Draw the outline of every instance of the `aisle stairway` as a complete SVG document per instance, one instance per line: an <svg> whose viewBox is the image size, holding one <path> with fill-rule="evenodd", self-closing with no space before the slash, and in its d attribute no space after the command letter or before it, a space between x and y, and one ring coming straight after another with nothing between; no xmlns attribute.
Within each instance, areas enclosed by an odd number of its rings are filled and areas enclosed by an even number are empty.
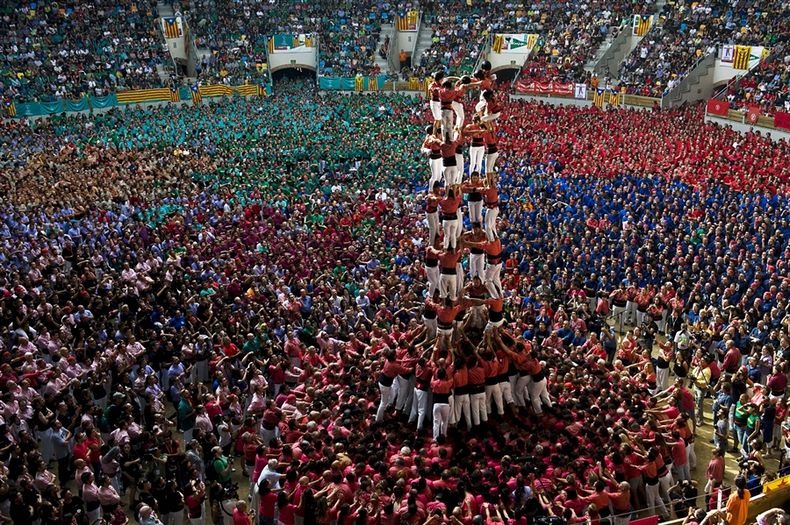
<svg viewBox="0 0 790 525"><path fill-rule="evenodd" d="M375 63L380 69L382 73L386 74L390 72L390 66L386 54L384 58L382 58L379 53L388 37L390 38L390 46L395 46L395 37L394 26L391 24L382 24L379 40L375 52Z"/></svg>
<svg viewBox="0 0 790 525"><path fill-rule="evenodd" d="M413 57L412 64L416 66L419 65L421 57L425 50L431 47L432 42L433 31L429 23L425 23L425 18L423 18L423 23L420 25L417 43Z"/></svg>

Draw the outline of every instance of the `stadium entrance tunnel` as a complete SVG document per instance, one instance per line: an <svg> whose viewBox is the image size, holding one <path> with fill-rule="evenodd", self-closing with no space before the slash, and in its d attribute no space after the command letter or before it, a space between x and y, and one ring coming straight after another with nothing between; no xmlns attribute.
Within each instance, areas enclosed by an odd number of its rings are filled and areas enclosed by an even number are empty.
<svg viewBox="0 0 790 525"><path fill-rule="evenodd" d="M278 82L284 81L291 82L297 81L300 82L309 82L312 84L316 84L316 74L315 69L307 66L284 66L271 71L274 90L276 90Z"/></svg>
<svg viewBox="0 0 790 525"><path fill-rule="evenodd" d="M510 82L514 80L520 69L507 66L509 67L495 68L491 71L496 74L498 82Z"/></svg>

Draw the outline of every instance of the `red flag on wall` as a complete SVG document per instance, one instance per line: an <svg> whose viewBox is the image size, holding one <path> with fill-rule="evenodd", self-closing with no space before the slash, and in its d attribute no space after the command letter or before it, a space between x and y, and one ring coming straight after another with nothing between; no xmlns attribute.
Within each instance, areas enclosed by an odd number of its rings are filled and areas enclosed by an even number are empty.
<svg viewBox="0 0 790 525"><path fill-rule="evenodd" d="M790 130L790 113L784 112L776 112L774 119L774 127Z"/></svg>
<svg viewBox="0 0 790 525"><path fill-rule="evenodd" d="M761 114L761 109L759 105L749 105L747 108L747 112L746 119L747 123L754 125L757 124L759 118Z"/></svg>
<svg viewBox="0 0 790 525"><path fill-rule="evenodd" d="M729 107L728 106L728 102L724 100L713 99L709 99L707 103L707 113L720 116L727 116Z"/></svg>

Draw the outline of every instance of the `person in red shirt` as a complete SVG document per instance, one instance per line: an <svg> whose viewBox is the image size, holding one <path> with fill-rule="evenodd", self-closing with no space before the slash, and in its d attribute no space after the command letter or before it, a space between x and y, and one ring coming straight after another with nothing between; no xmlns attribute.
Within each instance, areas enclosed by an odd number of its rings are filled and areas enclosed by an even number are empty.
<svg viewBox="0 0 790 525"><path fill-rule="evenodd" d="M382 353L383 362L379 378L378 383L380 389L381 397L378 409L377 409L375 422L378 423L382 422L386 411L392 403L393 399L392 386L395 379L400 373L407 373L403 367L396 361L396 354L394 350L387 348Z"/></svg>
<svg viewBox="0 0 790 525"><path fill-rule="evenodd" d="M248 513L248 509L246 501L240 500L236 503L236 506L232 512L232 517L233 525L252 525L250 513Z"/></svg>
<svg viewBox="0 0 790 525"><path fill-rule="evenodd" d="M458 264L462 254L455 246L451 246L440 252L438 256L440 272L439 284L440 296L445 299L449 298L450 300L455 301L457 297L458 283Z"/></svg>
<svg viewBox="0 0 790 525"><path fill-rule="evenodd" d="M438 287L433 288L433 294L428 298L425 301L422 315L423 323L426 329L425 336L427 340L437 337L438 327L437 321L438 309L441 306ZM438 258L437 260L437 274L438 272Z"/></svg>
<svg viewBox="0 0 790 525"><path fill-rule="evenodd" d="M484 229L489 239L493 238L496 227L496 220L499 213L497 184L494 174L490 172L487 174L486 189L483 191L484 203L486 210L484 221Z"/></svg>
<svg viewBox="0 0 790 525"><path fill-rule="evenodd" d="M475 115L473 119L472 123L465 125L462 129L462 136L471 138L471 142L469 151L470 159L470 165L469 169L471 173L475 172L482 173L484 157L485 157L485 135L489 129L481 125L479 116Z"/></svg>
<svg viewBox="0 0 790 525"><path fill-rule="evenodd" d="M524 346L531 344L527 341L520 341L516 342L512 349L503 342L498 332L494 331L494 337L499 343L500 347L510 359L517 372L517 378L512 387L513 398L517 407L522 408L526 408L527 392L527 385L529 381L528 362L528 356L531 351L531 347Z"/></svg>
<svg viewBox="0 0 790 525"><path fill-rule="evenodd" d="M486 89L482 91L480 101L476 104L475 108L483 123L492 122L499 118L502 110L502 106L498 101L494 92L492 89Z"/></svg>
<svg viewBox="0 0 790 525"><path fill-rule="evenodd" d="M494 297L487 299L483 303L488 307L488 321L486 327L486 333L491 332L496 330L496 329L504 324L504 299L501 297Z"/></svg>
<svg viewBox="0 0 790 525"><path fill-rule="evenodd" d="M443 235L443 247L446 251L450 247L457 247L457 241L461 234L461 223L458 212L462 201L462 193L459 185L448 186L447 196L438 202L441 212Z"/></svg>
<svg viewBox="0 0 790 525"><path fill-rule="evenodd" d="M453 425L460 423L462 415L465 419L468 431L472 428L468 382L468 371L463 357L457 356L453 365L453 377L454 387L451 419L450 424Z"/></svg>
<svg viewBox="0 0 790 525"><path fill-rule="evenodd" d="M442 122L442 112L441 107L440 94L442 87L442 83L445 75L443 71L436 71L433 75L433 82L429 85L428 90L430 100L429 105L434 122L434 129L439 129Z"/></svg>
<svg viewBox="0 0 790 525"><path fill-rule="evenodd" d="M487 348L481 354L485 370L485 381L486 409L487 413L494 414L494 408L499 416L504 416L504 406L502 390L500 384L500 364L493 346L492 331L490 330L484 333L484 341Z"/></svg>
<svg viewBox="0 0 790 525"><path fill-rule="evenodd" d="M487 423L488 419L488 414L486 406L486 395L485 391L486 373L486 369L484 363L477 353L476 348L467 360L468 380L472 425L474 427L478 426L482 423Z"/></svg>
<svg viewBox="0 0 790 525"><path fill-rule="evenodd" d="M495 169L496 161L499 155L498 150L498 141L495 129L492 122L485 125L487 129L483 136L485 147L485 170L486 174L494 173Z"/></svg>
<svg viewBox="0 0 790 525"><path fill-rule="evenodd" d="M449 79L443 81L439 92L439 96L441 112L442 137L445 141L450 137L455 127L453 123L454 103L458 103L463 93L463 89L459 83L455 84ZM463 124L463 110L461 105L460 116L460 120L455 124L460 128Z"/></svg>
<svg viewBox="0 0 790 525"><path fill-rule="evenodd" d="M416 366L414 394L412 408L409 420L409 424L417 423L417 432L421 433L424 427L425 418L428 407L430 389L433 376L433 366L424 358L420 358L417 362Z"/></svg>
<svg viewBox="0 0 790 525"><path fill-rule="evenodd" d="M488 236L488 239L484 246L486 254L486 261L485 284L492 298L503 298L502 284L500 279L502 264L502 242L494 229Z"/></svg>
<svg viewBox="0 0 790 525"><path fill-rule="evenodd" d="M440 150L442 155L443 172L446 188L460 184L463 174L461 173L456 155L458 147L464 143L464 137L459 132L458 136L454 137L448 134L443 140Z"/></svg>
<svg viewBox="0 0 790 525"><path fill-rule="evenodd" d="M547 384L547 374L542 364L535 358L534 353L531 353L527 362L527 370L529 374L529 380L527 383L527 389L532 405L534 415L539 416L543 414L542 405L546 405L550 409L553 405L548 393Z"/></svg>
<svg viewBox="0 0 790 525"><path fill-rule="evenodd" d="M469 219L472 224L478 223L482 223L483 219L482 211L483 201L482 191L485 189L485 185L480 179L479 169L476 170L470 167L470 180L461 185L461 192L468 195L467 200Z"/></svg>
<svg viewBox="0 0 790 525"><path fill-rule="evenodd" d="M259 525L274 525L276 513L277 493L272 491L270 485L270 481L267 479L263 479L258 485L258 513Z"/></svg>
<svg viewBox="0 0 790 525"><path fill-rule="evenodd" d="M442 177L442 161L441 148L442 140L437 135L433 125L428 125L425 130L426 135L423 141L422 150L428 157L431 175L428 186L429 188L433 188L435 183L441 181Z"/></svg>
<svg viewBox="0 0 790 525"><path fill-rule="evenodd" d="M440 436L446 436L448 427L450 420L450 397L452 393L454 383L452 377L448 376L447 369L439 367L434 373L430 385L431 391L433 395L433 440L438 441Z"/></svg>

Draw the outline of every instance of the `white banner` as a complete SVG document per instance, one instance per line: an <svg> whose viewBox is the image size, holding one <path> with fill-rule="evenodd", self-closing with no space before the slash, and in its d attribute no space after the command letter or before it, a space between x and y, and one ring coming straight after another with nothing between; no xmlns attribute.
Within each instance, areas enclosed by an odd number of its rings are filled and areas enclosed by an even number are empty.
<svg viewBox="0 0 790 525"><path fill-rule="evenodd" d="M724 62L732 62L734 57L735 46L731 44L727 44L722 46L721 45L720 55L720 59Z"/></svg>
<svg viewBox="0 0 790 525"><path fill-rule="evenodd" d="M576 99L580 99L587 100L587 85L583 83L577 83L574 87L574 96Z"/></svg>

